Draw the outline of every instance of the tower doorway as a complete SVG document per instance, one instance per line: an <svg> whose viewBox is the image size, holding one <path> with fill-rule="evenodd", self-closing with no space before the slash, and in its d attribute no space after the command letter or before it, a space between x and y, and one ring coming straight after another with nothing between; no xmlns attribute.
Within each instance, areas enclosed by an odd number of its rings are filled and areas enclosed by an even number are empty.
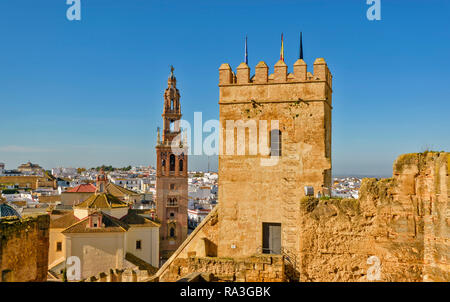
<svg viewBox="0 0 450 302"><path fill-rule="evenodd" d="M281 254L281 223L263 223L263 244L262 253L265 254Z"/></svg>

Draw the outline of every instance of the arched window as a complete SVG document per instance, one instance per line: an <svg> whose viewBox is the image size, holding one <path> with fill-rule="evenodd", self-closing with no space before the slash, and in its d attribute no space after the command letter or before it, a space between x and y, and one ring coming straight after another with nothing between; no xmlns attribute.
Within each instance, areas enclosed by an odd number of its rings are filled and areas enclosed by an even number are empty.
<svg viewBox="0 0 450 302"><path fill-rule="evenodd" d="M164 158L162 161L162 166L165 167L166 162Z"/></svg>
<svg viewBox="0 0 450 302"><path fill-rule="evenodd" d="M170 156L170 171L175 171L175 156L176 155L172 154Z"/></svg>
<svg viewBox="0 0 450 302"><path fill-rule="evenodd" d="M168 198L168 205L171 206L177 206L177 199L175 198Z"/></svg>
<svg viewBox="0 0 450 302"><path fill-rule="evenodd" d="M281 130L275 129L270 132L270 152L271 156L281 156L282 154L282 132L280 131Z"/></svg>
<svg viewBox="0 0 450 302"><path fill-rule="evenodd" d="M174 120L170 120L170 131L173 132L175 131L175 121Z"/></svg>
<svg viewBox="0 0 450 302"><path fill-rule="evenodd" d="M175 230L172 226L172 228L170 228L170 234L169 232L170 236L170 237L174 237L175 235Z"/></svg>
<svg viewBox="0 0 450 302"><path fill-rule="evenodd" d="M181 158L179 161L179 171L182 172L183 170L183 161Z"/></svg>

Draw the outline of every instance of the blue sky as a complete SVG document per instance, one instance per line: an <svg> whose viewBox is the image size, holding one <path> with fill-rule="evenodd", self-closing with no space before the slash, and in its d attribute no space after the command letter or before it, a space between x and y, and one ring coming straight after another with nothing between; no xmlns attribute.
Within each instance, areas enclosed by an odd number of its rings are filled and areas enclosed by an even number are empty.
<svg viewBox="0 0 450 302"><path fill-rule="evenodd" d="M334 77L333 110L333 174L390 175L393 161L401 153L422 151L427 148L450 151L450 74L450 1L381 0L381 21L367 21L365 0L334 1L316 0L293 1L269 0L186 1L108 0L82 0L82 21L67 21L65 0L38 1L32 0L1 0L0 5L0 159L9 169L29 160L48 168L59 166L91 166L105 164L117 166L155 164L156 127L161 125L162 95L167 83L170 63L174 65L180 91L184 118L191 122L195 111L203 111L203 120L218 119L218 67L225 62L236 68L243 59L243 40L246 33L249 38L249 64L252 68L262 59L272 67L279 57L280 35L284 31L286 63L291 67L298 55L298 34L303 31L305 60L311 68L315 58L324 56ZM190 169L207 169L207 160L201 157L190 157ZM217 159L211 158L211 168L217 168Z"/></svg>

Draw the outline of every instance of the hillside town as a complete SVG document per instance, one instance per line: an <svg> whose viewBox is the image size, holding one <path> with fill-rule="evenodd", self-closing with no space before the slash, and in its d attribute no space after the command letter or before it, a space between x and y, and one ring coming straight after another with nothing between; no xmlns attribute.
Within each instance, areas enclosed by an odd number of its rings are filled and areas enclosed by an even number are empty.
<svg viewBox="0 0 450 302"><path fill-rule="evenodd" d="M130 166L122 168L116 168L104 165L99 167L85 168L58 167L46 170L36 163L27 162L14 169L7 169L6 163L0 163L0 188L4 211L6 206L10 207L10 213L16 213L20 217L49 213L51 218L50 231L50 246L55 246L53 251L50 247L48 278L52 280L62 280L66 257L62 255L71 237L69 230L75 228L74 223L88 216L77 214L84 205L89 208L101 206L96 195L105 193L105 199L111 208L116 207L122 207L130 209L125 216L119 214L116 218L121 220L117 224L123 224L127 221L134 220L140 215L149 227L150 234L159 227L156 211L156 168L149 166ZM188 234L192 233L195 229L208 215L218 203L218 174L214 172L189 171L188 176L188 201L187 214ZM362 180L355 177L344 177L342 178L333 178L332 196L339 198L358 198L358 191ZM157 256L147 257L143 255L139 258L128 251L121 264L121 268L145 267L144 263L148 263L147 271L154 272L161 263ZM85 269L85 277L97 274L107 267L92 267ZM114 227L114 216L109 216L98 217L98 221L111 223L109 228ZM154 235L151 245L158 246L158 235ZM143 249L142 242L136 243L140 249L134 250L135 255L137 250ZM135 266L130 260L138 259L139 265ZM108 244L113 247L118 238L116 238ZM128 222L128 228L133 225Z"/></svg>
<svg viewBox="0 0 450 302"><path fill-rule="evenodd" d="M70 197L74 193L83 194L88 197L95 192L96 180L101 168L79 168L61 167L45 170L37 164L28 162L15 169L6 169L6 163L0 163L0 193L7 203L23 214L29 213L44 212L50 209L65 209L69 208L84 200L80 199L74 202ZM110 167L110 171L106 173L108 181L116 187L134 196L131 208L142 210L154 211L155 207L156 183L156 170L150 166L139 166L137 167L115 168ZM218 174L214 172L193 171L188 173L189 194L188 211L188 226L191 231L207 216L217 203L218 187Z"/></svg>

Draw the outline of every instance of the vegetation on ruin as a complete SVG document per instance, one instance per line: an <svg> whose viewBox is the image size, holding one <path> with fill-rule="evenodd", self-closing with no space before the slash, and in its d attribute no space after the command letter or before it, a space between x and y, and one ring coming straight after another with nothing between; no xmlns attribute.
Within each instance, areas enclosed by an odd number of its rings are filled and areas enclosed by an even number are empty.
<svg viewBox="0 0 450 302"><path fill-rule="evenodd" d="M330 200L331 204L335 205L341 212L346 213L350 210L351 211L356 213L360 213L360 204L358 199L350 198L344 198L338 199L334 198Z"/></svg>
<svg viewBox="0 0 450 302"><path fill-rule="evenodd" d="M312 196L306 196L301 199L301 208L309 213L311 213L317 206L319 202L319 199Z"/></svg>
<svg viewBox="0 0 450 302"><path fill-rule="evenodd" d="M300 108L300 105L303 100L302 99L298 99L289 105L289 108L288 108L292 118L295 119L299 117L299 113L295 113L294 114L293 109L297 109Z"/></svg>
<svg viewBox="0 0 450 302"><path fill-rule="evenodd" d="M418 159L418 154L416 153L411 153L407 154L404 154L399 156L395 162L394 165L394 171L401 173L403 170L405 166L409 165L416 164Z"/></svg>
<svg viewBox="0 0 450 302"><path fill-rule="evenodd" d="M256 100L251 100L251 108L244 109L243 114L244 114L249 118L253 117L260 113L262 113L262 109L264 105L260 103L255 101Z"/></svg>
<svg viewBox="0 0 450 302"><path fill-rule="evenodd" d="M450 174L450 153L448 153L447 156L447 173Z"/></svg>
<svg viewBox="0 0 450 302"><path fill-rule="evenodd" d="M400 155L397 159L394 164L394 171L395 173L399 173L403 172L403 171L406 166L413 165L417 165L417 166L420 172L425 166L428 157L431 156L441 153L445 153L445 151L438 151L428 150L428 149L420 153L412 153Z"/></svg>
<svg viewBox="0 0 450 302"><path fill-rule="evenodd" d="M392 194L390 194L391 189L396 185L395 178L385 178L379 180L375 178L365 178L362 182L359 195L360 199L364 199L366 195L377 196L381 200L392 200Z"/></svg>
<svg viewBox="0 0 450 302"><path fill-rule="evenodd" d="M301 204L301 208L305 211L309 213L313 212L319 205L333 205L342 213L354 212L355 213L360 213L360 205L358 199L350 198L344 198L324 196L325 197L318 198L310 196L302 197Z"/></svg>
<svg viewBox="0 0 450 302"><path fill-rule="evenodd" d="M5 194L18 194L19 192L18 190L12 189L5 189L0 193Z"/></svg>

